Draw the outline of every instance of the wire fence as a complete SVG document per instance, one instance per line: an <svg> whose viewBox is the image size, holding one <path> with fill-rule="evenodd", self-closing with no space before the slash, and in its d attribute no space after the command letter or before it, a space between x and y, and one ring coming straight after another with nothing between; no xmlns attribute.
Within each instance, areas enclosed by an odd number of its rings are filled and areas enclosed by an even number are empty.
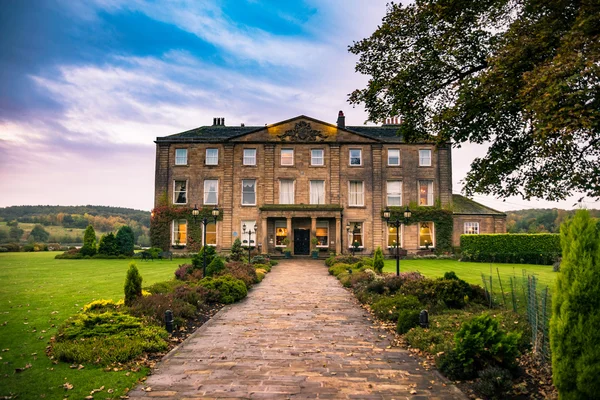
<svg viewBox="0 0 600 400"><path fill-rule="evenodd" d="M524 268L518 276L514 270L512 275L501 275L497 267L494 272L490 264L490 275L481 274L483 286L485 291L487 301L490 308L501 307L512 310L516 313L526 316L531 329L531 340L533 351L542 363L550 363L551 359L549 333L549 323L551 315L551 306L552 294L547 286L540 283L536 275L528 274Z"/></svg>

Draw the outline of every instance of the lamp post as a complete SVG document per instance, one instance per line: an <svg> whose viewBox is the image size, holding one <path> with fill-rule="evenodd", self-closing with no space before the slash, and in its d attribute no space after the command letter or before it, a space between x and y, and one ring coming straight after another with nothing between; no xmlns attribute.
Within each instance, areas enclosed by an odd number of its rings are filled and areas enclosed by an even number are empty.
<svg viewBox="0 0 600 400"><path fill-rule="evenodd" d="M248 229L248 231L246 231L246 226L244 223L242 227L244 235L245 234L248 233L248 263L250 263L251 251L251 241L252 243L251 237L253 233L256 233L257 229L257 225L255 224L253 228L253 230Z"/></svg>
<svg viewBox="0 0 600 400"><path fill-rule="evenodd" d="M353 236L351 242L350 242L352 254L353 257L355 254L355 252L358 246L355 245L354 236L356 234L360 232L360 229L359 229L357 224L355 222L352 232ZM350 234L350 222L348 222L346 226L346 231L347 229L348 234Z"/></svg>
<svg viewBox="0 0 600 400"><path fill-rule="evenodd" d="M398 277L400 273L400 269L399 244L400 244L399 237L399 228L403 222L406 226L408 223L408 221L411 216L411 212L407 206L404 212L403 216L403 220L401 220L396 217L396 220L390 221L391 214L390 209L386 207L383 214L385 220L387 224L396 227L396 274Z"/></svg>
<svg viewBox="0 0 600 400"><path fill-rule="evenodd" d="M206 227L210 221L205 215L201 221L203 225L203 277L206 277L206 238ZM219 214L219 210L216 205L212 211L212 215L214 219L214 223L216 224ZM199 211L196 205L192 211L192 213L195 223L199 214Z"/></svg>

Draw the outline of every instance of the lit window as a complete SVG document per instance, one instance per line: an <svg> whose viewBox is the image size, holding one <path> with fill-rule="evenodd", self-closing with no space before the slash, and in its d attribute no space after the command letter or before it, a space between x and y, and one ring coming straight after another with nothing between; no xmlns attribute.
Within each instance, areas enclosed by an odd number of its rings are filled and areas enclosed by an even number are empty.
<svg viewBox="0 0 600 400"><path fill-rule="evenodd" d="M242 246L246 246L250 245L251 247L255 245L256 241L256 233L257 233L254 229L256 222L255 220L246 220L242 221L241 228L241 236ZM245 226L245 232L243 231Z"/></svg>
<svg viewBox="0 0 600 400"><path fill-rule="evenodd" d="M399 246L402 247L403 239L402 240L403 230L403 226L402 224L399 232L397 236L397 228L394 226L388 225L388 239L387 243L389 248L395 248L397 244L397 238L399 241Z"/></svg>
<svg viewBox="0 0 600 400"><path fill-rule="evenodd" d="M433 181L427 181L423 180L419 182L419 205L426 206L432 206L434 202L433 199Z"/></svg>
<svg viewBox="0 0 600 400"><path fill-rule="evenodd" d="M206 245L209 246L216 246L217 242L217 236L216 223L212 222L209 222L206 227Z"/></svg>
<svg viewBox="0 0 600 400"><path fill-rule="evenodd" d="M364 200L363 181L349 181L349 206L364 206Z"/></svg>
<svg viewBox="0 0 600 400"><path fill-rule="evenodd" d="M284 180L280 180L280 204L294 204L294 181L286 179Z"/></svg>
<svg viewBox="0 0 600 400"><path fill-rule="evenodd" d="M256 205L256 180L242 180L242 205Z"/></svg>
<svg viewBox="0 0 600 400"><path fill-rule="evenodd" d="M294 165L294 150L292 149L282 149L281 152L281 165Z"/></svg>
<svg viewBox="0 0 600 400"><path fill-rule="evenodd" d="M204 204L217 205L218 203L218 180L204 180Z"/></svg>
<svg viewBox="0 0 600 400"><path fill-rule="evenodd" d="M256 165L256 149L244 149L243 158L243 165L247 165L252 166Z"/></svg>
<svg viewBox="0 0 600 400"><path fill-rule="evenodd" d="M358 166L362 165L362 150L360 149L350 149L349 152L350 161L350 165L354 166Z"/></svg>
<svg viewBox="0 0 600 400"><path fill-rule="evenodd" d="M325 194L324 187L325 181L321 180L310 180L310 204L325 204Z"/></svg>
<svg viewBox="0 0 600 400"><path fill-rule="evenodd" d="M426 249L435 247L434 244L434 237L433 230L434 232L434 227L432 222L423 222L419 224L419 246Z"/></svg>
<svg viewBox="0 0 600 400"><path fill-rule="evenodd" d="M320 149L312 149L311 152L311 165L316 166L320 166L324 165L324 150Z"/></svg>
<svg viewBox="0 0 600 400"><path fill-rule="evenodd" d="M479 234L479 222L465 222L464 225L464 234Z"/></svg>
<svg viewBox="0 0 600 400"><path fill-rule="evenodd" d="M349 248L355 247L355 243L356 245L361 248L363 247L363 227L362 222L350 222L350 228L348 240L349 240Z"/></svg>
<svg viewBox="0 0 600 400"><path fill-rule="evenodd" d="M218 165L218 149L210 148L206 150L206 165Z"/></svg>
<svg viewBox="0 0 600 400"><path fill-rule="evenodd" d="M186 204L187 202L187 181L174 181L174 201L172 201L176 204Z"/></svg>
<svg viewBox="0 0 600 400"><path fill-rule="evenodd" d="M175 165L187 165L187 149L176 149L175 152Z"/></svg>
<svg viewBox="0 0 600 400"><path fill-rule="evenodd" d="M387 181L387 206L402 206L402 181Z"/></svg>
<svg viewBox="0 0 600 400"><path fill-rule="evenodd" d="M398 149L389 149L388 152L388 166L399 166L400 164L400 150Z"/></svg>
<svg viewBox="0 0 600 400"><path fill-rule="evenodd" d="M187 220L173 220L173 229L172 240L173 238L172 245L185 245L187 241Z"/></svg>
<svg viewBox="0 0 600 400"><path fill-rule="evenodd" d="M419 151L419 165L422 166L431 166L431 150L427 149L422 149L420 150Z"/></svg>
<svg viewBox="0 0 600 400"><path fill-rule="evenodd" d="M275 224L275 235L276 239L275 243L276 247L285 247L284 240L288 237L287 222L285 221L276 221Z"/></svg>
<svg viewBox="0 0 600 400"><path fill-rule="evenodd" d="M327 221L317 221L316 232L316 237L318 241L317 247L328 247L329 243L328 235L329 229L329 222Z"/></svg>

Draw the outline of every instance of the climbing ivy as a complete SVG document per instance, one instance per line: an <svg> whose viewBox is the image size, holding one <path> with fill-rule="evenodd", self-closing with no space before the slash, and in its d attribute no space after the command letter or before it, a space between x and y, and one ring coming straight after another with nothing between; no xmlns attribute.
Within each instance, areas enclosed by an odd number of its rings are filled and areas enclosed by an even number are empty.
<svg viewBox="0 0 600 400"><path fill-rule="evenodd" d="M453 220L453 214L451 210L444 209L437 207L419 207L411 204L409 208L411 212L411 217L408 222L409 226L421 222L434 222L435 244L435 252L439 254L453 251L452 250ZM404 213L405 209L401 207L390 207L391 219L394 220L397 218L402 221L404 220ZM383 209L380 214L383 216Z"/></svg>

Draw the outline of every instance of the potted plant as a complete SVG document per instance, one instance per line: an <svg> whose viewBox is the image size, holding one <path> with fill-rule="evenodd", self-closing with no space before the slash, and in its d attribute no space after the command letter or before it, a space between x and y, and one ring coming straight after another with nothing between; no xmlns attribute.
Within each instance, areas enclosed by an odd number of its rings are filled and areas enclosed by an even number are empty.
<svg viewBox="0 0 600 400"><path fill-rule="evenodd" d="M175 239L175 243L172 247L175 249L183 249L184 247L184 246L180 244L180 240L179 239Z"/></svg>
<svg viewBox="0 0 600 400"><path fill-rule="evenodd" d="M313 259L318 259L319 253L317 246L319 243L318 239L315 237L314 236L311 240L311 244L313 245L312 256Z"/></svg>
<svg viewBox="0 0 600 400"><path fill-rule="evenodd" d="M288 259L291 258L291 249L288 247L290 243L290 240L287 238L283 240L283 244L286 246L283 250L284 254L284 258Z"/></svg>

